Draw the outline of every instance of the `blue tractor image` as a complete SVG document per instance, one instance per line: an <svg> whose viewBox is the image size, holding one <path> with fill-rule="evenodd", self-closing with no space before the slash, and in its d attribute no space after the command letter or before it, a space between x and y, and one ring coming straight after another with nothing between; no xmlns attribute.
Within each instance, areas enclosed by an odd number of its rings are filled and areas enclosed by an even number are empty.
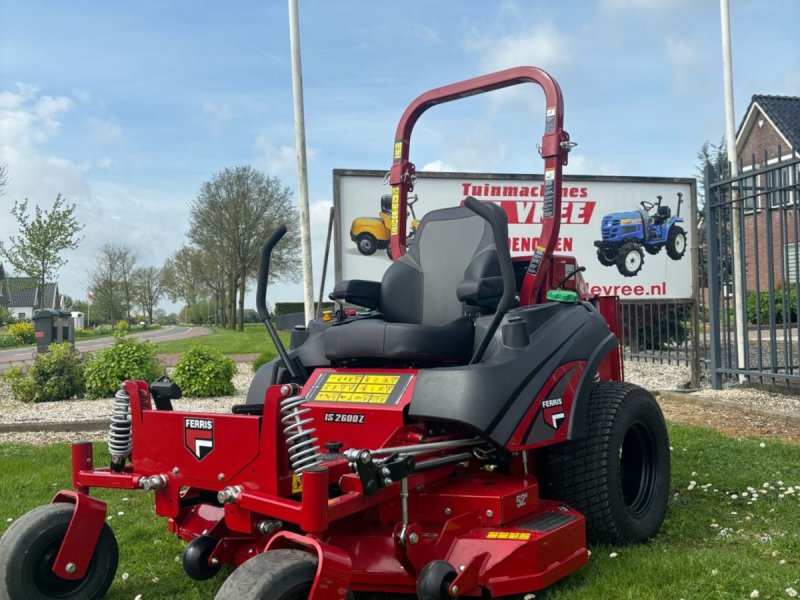
<svg viewBox="0 0 800 600"><path fill-rule="evenodd" d="M679 223L683 223L684 219L680 217L680 209L683 201L682 194L678 192L676 214L672 215L670 207L662 204L662 196L657 196L658 203L640 201L641 209L609 214L603 217L601 225L602 239L594 242L599 262L605 266L616 266L621 274L626 277L635 277L644 265L644 249L648 254L657 255L663 247L671 259L680 260L686 251L686 233Z"/></svg>

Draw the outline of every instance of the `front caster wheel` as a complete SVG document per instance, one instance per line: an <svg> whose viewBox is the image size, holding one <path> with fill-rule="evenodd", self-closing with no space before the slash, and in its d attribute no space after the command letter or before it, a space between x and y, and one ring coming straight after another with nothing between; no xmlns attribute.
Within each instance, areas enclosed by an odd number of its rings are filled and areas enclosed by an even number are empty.
<svg viewBox="0 0 800 600"><path fill-rule="evenodd" d="M448 591L450 585L456 577L457 574L455 568L448 562L441 560L434 560L425 565L420 572L417 582L417 596L418 600L445 600L452 597Z"/></svg>
<svg viewBox="0 0 800 600"><path fill-rule="evenodd" d="M279 549L261 553L248 560L233 572L218 591L215 600L241 600L245 598L249 600L307 600L317 572L317 557L303 550ZM353 600L352 592L348 592L348 599Z"/></svg>
<svg viewBox="0 0 800 600"><path fill-rule="evenodd" d="M207 535L203 535L190 542L184 551L182 559L184 569L187 575L192 578L200 581L209 579L216 575L220 569L220 565L214 566L209 564L210 557L218 542L215 538Z"/></svg>
<svg viewBox="0 0 800 600"><path fill-rule="evenodd" d="M118 563L118 546L113 533L108 525L104 523L96 547L85 576L78 580L65 580L53 573L52 568L73 515L74 505L67 503L56 503L37 508L26 514L10 526L0 540L0 598L12 600L48 600L55 599L78 600L93 600L103 597L113 581Z"/></svg>

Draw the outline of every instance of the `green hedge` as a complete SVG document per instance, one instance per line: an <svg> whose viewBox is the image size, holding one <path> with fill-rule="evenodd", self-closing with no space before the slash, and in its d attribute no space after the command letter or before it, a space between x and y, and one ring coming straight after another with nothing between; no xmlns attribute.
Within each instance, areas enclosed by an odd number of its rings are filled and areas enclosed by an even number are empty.
<svg viewBox="0 0 800 600"><path fill-rule="evenodd" d="M80 354L68 343L55 343L50 345L48 352L37 355L34 363L26 373L19 367L10 368L4 376L4 380L9 384L15 397L25 402L44 402L64 400L76 397L82 397L84 393L84 361Z"/></svg>
<svg viewBox="0 0 800 600"><path fill-rule="evenodd" d="M217 349L200 344L196 344L182 354L177 363L172 378L180 387L183 395L191 397L211 397L231 395L235 393L235 390L232 379L236 372L236 366L233 360L226 357Z"/></svg>
<svg viewBox="0 0 800 600"><path fill-rule="evenodd" d="M88 361L85 369L86 391L89 397L96 398L113 396L123 380L143 380L149 382L164 374L163 366L156 357L154 344L148 341L142 342L132 337L126 337L122 331L116 331L114 335L114 343L109 347L95 352Z"/></svg>
<svg viewBox="0 0 800 600"><path fill-rule="evenodd" d="M747 299L747 318L749 323L754 324L768 325L770 322L770 303L769 298L771 294L767 291L762 291L758 295L754 292L749 292ZM775 316L776 322L796 322L797 318L797 293L794 288L785 293L788 307L788 310L784 316L784 292L777 288L773 293L775 308Z"/></svg>

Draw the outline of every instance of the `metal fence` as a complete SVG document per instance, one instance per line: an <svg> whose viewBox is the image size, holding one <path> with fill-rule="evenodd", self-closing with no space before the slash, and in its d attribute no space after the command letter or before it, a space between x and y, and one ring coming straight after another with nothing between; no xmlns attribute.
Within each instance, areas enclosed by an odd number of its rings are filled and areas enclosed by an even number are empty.
<svg viewBox="0 0 800 600"><path fill-rule="evenodd" d="M800 189L798 182L800 171L800 154L787 154L779 147L775 153L749 157L749 164L739 163L739 175L731 176L729 168L718 171L711 164L706 168L705 246L705 265L701 264L701 280L708 283L709 377L713 387L718 388L727 380L773 385L797 385L800 381L800 324L797 317L797 300L800 294ZM737 299L739 318L737 326Z"/></svg>

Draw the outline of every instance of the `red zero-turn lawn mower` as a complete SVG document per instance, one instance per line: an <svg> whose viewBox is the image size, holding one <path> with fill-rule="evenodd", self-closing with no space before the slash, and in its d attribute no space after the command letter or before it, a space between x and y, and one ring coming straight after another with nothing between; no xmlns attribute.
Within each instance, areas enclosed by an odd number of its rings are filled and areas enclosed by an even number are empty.
<svg viewBox="0 0 800 600"><path fill-rule="evenodd" d="M217 599L344 600L361 591L416 594L421 600L522 595L548 586L588 562L587 539L620 544L645 542L658 532L665 515L670 470L668 438L660 409L649 392L622 381L617 299L589 297L574 257L552 256L559 230L562 172L571 144L563 126L562 96L558 84L540 68L520 67L435 89L418 97L406 110L397 129L392 170L392 262L381 282L343 281L334 286L333 299L373 310L352 317L342 309L333 321L294 331L289 351L282 346L267 313L265 301L270 255L286 228L278 229L264 245L257 292L258 310L281 356L258 371L245 402L226 415L172 411L171 401L180 391L168 382L125 381L115 398L110 467L96 469L90 442L72 444L73 491L60 491L48 506L35 509L11 525L0 543L0 595L16 600L102 597L114 577L118 547L105 519L106 505L88 495L91 487L139 489L154 493L156 513L169 519L169 530L188 542L182 562L189 577L211 578L224 563L237 567L219 589ZM510 259L506 215L497 205L466 197L462 206L428 212L408 248L405 243L407 198L416 174L408 156L411 130L421 114L433 105L525 82L541 85L546 98L541 246L523 262Z"/></svg>

